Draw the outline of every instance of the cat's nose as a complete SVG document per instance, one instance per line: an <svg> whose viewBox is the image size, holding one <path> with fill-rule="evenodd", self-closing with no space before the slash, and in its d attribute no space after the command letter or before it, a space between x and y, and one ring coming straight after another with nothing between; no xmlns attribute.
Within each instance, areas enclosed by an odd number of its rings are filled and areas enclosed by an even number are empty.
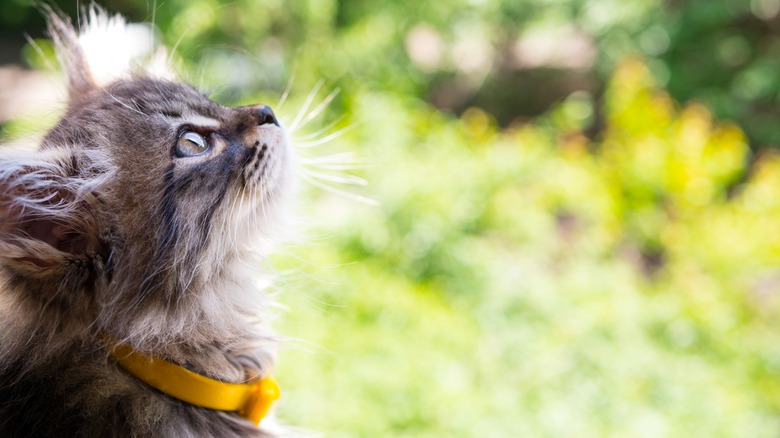
<svg viewBox="0 0 780 438"><path fill-rule="evenodd" d="M266 124L273 124L277 126L281 126L280 125L272 109L265 105L257 105L252 108L253 112L257 118L257 123L259 127Z"/></svg>

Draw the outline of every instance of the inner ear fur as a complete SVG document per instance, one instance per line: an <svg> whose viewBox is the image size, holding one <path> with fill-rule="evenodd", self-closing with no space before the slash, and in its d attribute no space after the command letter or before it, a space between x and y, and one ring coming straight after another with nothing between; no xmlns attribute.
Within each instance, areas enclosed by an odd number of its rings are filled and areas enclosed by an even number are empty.
<svg viewBox="0 0 780 438"><path fill-rule="evenodd" d="M96 180L81 177L75 168L76 159L68 152L53 150L11 159L0 159L0 257L8 263L23 266L29 269L42 269L57 268L69 260L88 257L99 250L99 230L93 213L95 197L92 193L96 188Z"/></svg>

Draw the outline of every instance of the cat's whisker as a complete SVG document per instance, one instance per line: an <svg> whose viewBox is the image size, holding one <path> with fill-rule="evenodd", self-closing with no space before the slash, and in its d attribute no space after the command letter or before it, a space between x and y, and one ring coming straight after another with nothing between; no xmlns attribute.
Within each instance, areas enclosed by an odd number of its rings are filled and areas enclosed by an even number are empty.
<svg viewBox="0 0 780 438"><path fill-rule="evenodd" d="M362 164L362 159L352 152L342 152L333 154L314 157L299 157L299 161L309 164L327 163L332 164Z"/></svg>
<svg viewBox="0 0 780 438"><path fill-rule="evenodd" d="M324 127L312 133L300 136L296 134L292 134L293 143L300 141L304 141L318 138L330 130L344 119L343 115L335 120L329 123Z"/></svg>
<svg viewBox="0 0 780 438"><path fill-rule="evenodd" d="M43 62L44 62L47 68L51 71L56 71L56 67L50 62L49 57L45 55L39 44L31 37L25 33L24 36L25 39L35 51Z"/></svg>
<svg viewBox="0 0 780 438"><path fill-rule="evenodd" d="M198 70L199 70L198 88L199 90L203 90L204 88L203 84L205 77L205 66L201 65ZM210 91L205 94L210 94Z"/></svg>
<svg viewBox="0 0 780 438"><path fill-rule="evenodd" d="M355 194L347 191L330 186L304 174L300 174L301 178L312 185L337 195L369 205L375 206L379 206L379 204L376 200L360 195Z"/></svg>
<svg viewBox="0 0 780 438"><path fill-rule="evenodd" d="M309 167L318 169L323 170L332 170L336 171L343 170L360 170L369 167L365 164L328 164L306 163L302 163L302 167Z"/></svg>
<svg viewBox="0 0 780 438"><path fill-rule="evenodd" d="M284 338L285 343L289 343L291 349L294 347L303 352L309 354L313 354L330 356L332 358L340 358L340 354L322 345L307 341L301 338L296 338L289 336ZM316 308L321 311L325 309Z"/></svg>
<svg viewBox="0 0 780 438"><path fill-rule="evenodd" d="M344 116L342 116L337 119L329 123L322 128L316 131L309 134L301 135L295 133L291 136L293 144L306 141L319 139L333 129L339 123L344 120Z"/></svg>
<svg viewBox="0 0 780 438"><path fill-rule="evenodd" d="M337 88L329 94L323 101L308 114L297 129L301 129L304 127L318 116L326 109L336 96L340 93L340 89Z"/></svg>
<svg viewBox="0 0 780 438"><path fill-rule="evenodd" d="M324 170L347 170L364 169L369 167L369 163L364 160L360 159L354 154L350 154L340 157L330 158L334 156L316 157L309 157L303 156L298 158L299 164L303 167Z"/></svg>
<svg viewBox="0 0 780 438"><path fill-rule="evenodd" d="M308 142L303 142L295 144L296 147L309 148L319 146L327 143L339 138L356 127L356 125L350 125L317 140L312 141Z"/></svg>
<svg viewBox="0 0 780 438"><path fill-rule="evenodd" d="M179 46L185 37L191 30L193 28L187 27L181 34L177 39L173 46L168 54L167 59L168 64L171 65L173 62L175 54ZM201 75L201 82L202 84L203 75Z"/></svg>
<svg viewBox="0 0 780 438"><path fill-rule="evenodd" d="M350 175L335 175L323 173L315 171L308 169L301 169L302 172L310 177L312 177L320 180L334 182L342 184L347 184L363 186L367 186L368 184L367 180L356 176Z"/></svg>
<svg viewBox="0 0 780 438"><path fill-rule="evenodd" d="M153 29L156 25L157 0L154 0L152 5L151 24ZM149 53L154 53L154 49L156 45L156 34L152 31L149 46ZM148 2L147 5L148 7Z"/></svg>
<svg viewBox="0 0 780 438"><path fill-rule="evenodd" d="M288 97L292 87L295 78L295 74L293 73L288 81L287 85L280 98L276 105L276 110L281 110Z"/></svg>
<svg viewBox="0 0 780 438"><path fill-rule="evenodd" d="M305 116L319 91L324 84L324 80L319 80L315 85L312 90L307 97L292 123L289 128L289 132L295 132L300 125L301 121Z"/></svg>

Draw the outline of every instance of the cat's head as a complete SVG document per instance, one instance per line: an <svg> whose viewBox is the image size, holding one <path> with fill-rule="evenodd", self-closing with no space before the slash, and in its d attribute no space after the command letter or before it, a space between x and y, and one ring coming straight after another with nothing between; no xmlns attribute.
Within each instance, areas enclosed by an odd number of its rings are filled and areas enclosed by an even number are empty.
<svg viewBox="0 0 780 438"><path fill-rule="evenodd" d="M87 284L86 289L94 289L97 305L130 304L142 307L147 300L174 303L226 272L226 266L250 246L260 249L280 233L280 218L291 184L291 156L284 131L270 108L262 104L234 108L218 105L193 88L171 80L152 77L142 71L103 85L96 81L75 29L56 14L50 14L50 30L69 78L69 104L65 116L46 136L36 154L0 155L0 261L15 279L66 292L68 285Z"/></svg>

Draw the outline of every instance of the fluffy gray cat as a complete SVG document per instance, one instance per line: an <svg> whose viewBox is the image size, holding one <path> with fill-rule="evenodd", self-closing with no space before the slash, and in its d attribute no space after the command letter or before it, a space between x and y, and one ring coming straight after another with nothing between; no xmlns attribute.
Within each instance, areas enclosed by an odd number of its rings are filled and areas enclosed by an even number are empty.
<svg viewBox="0 0 780 438"><path fill-rule="evenodd" d="M168 361L210 379L232 383L254 382L271 372L275 340L265 326L269 301L255 277L257 254L261 256L284 230L282 216L290 194L292 158L284 132L271 109L263 105L229 108L213 102L189 86L151 74L148 69L103 84L96 79L83 38L124 24L123 20L92 9L90 22L79 33L66 19L49 12L49 30L70 80L67 112L33 153L0 151L0 437L57 436L275 436L267 419L257 426L238 412L200 407L157 390L119 364L112 352L118 344L151 358Z"/></svg>

